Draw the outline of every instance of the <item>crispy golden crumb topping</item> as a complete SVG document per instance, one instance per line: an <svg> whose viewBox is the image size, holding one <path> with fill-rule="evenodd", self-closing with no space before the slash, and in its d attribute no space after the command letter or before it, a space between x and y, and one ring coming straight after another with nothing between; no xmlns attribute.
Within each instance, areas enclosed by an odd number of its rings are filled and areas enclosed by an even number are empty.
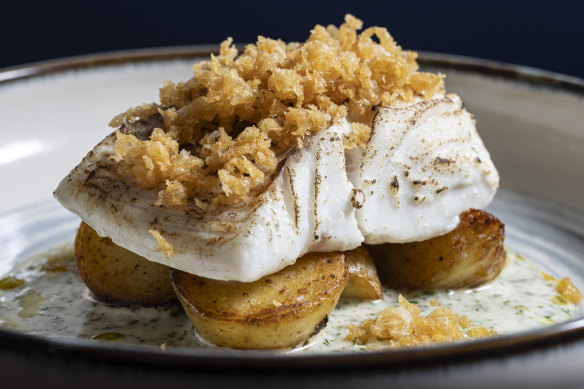
<svg viewBox="0 0 584 389"><path fill-rule="evenodd" d="M558 293L568 300L574 304L579 304L583 297L582 293L580 291L571 281L568 277L563 277L558 283L556 289Z"/></svg>
<svg viewBox="0 0 584 389"><path fill-rule="evenodd" d="M149 230L149 231L153 236L156 240L158 244L158 249L155 251L159 251L165 254L166 257L169 258L173 256L175 252L173 246L163 237L159 231L155 230Z"/></svg>
<svg viewBox="0 0 584 389"><path fill-rule="evenodd" d="M579 304L582 300L584 296L581 292L572 282L569 277L565 277L560 280L549 274L542 272L542 275L545 280L551 281L557 283L556 287L556 291L564 298L574 304Z"/></svg>
<svg viewBox="0 0 584 389"><path fill-rule="evenodd" d="M451 341L471 337L483 337L497 335L494 330L483 327L473 326L469 317L456 314L444 307L439 308L424 317L420 313L419 308L406 300L403 296L398 296L400 307L390 307L383 310L379 313L376 319L368 320L357 326L352 323L349 327L349 332L345 339L355 343L363 345L373 341L381 341L384 345L394 348L406 346L425 345L434 343Z"/></svg>
<svg viewBox="0 0 584 389"><path fill-rule="evenodd" d="M345 148L363 147L370 137L371 123L377 105L411 100L415 97L428 98L443 92L443 76L417 71L416 52L402 51L385 28L371 27L359 32L363 22L348 14L340 27L316 25L305 43L289 43L261 37L239 54L230 37L221 44L219 55L194 65L194 77L186 82L173 83L167 80L160 90L160 104L143 104L115 117L109 125L119 127L160 114L163 120L162 128L156 129L147 141L117 132L114 160L118 162L121 176L146 188L159 190L158 204L184 210L188 200L193 199L197 205L233 203L244 199L261 186L276 170L279 161L291 147L302 147L304 137L343 119L350 121L353 131L345 140Z"/></svg>

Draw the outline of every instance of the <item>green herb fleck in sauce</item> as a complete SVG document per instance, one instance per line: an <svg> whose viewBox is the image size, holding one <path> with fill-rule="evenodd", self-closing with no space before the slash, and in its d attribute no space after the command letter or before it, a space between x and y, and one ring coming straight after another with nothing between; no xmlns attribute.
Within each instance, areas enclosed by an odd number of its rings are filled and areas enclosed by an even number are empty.
<svg viewBox="0 0 584 389"><path fill-rule="evenodd" d="M51 252L44 257L29 261L14 269L0 280L0 326L45 336L93 339L101 341L151 345L159 349L162 343L165 347L184 348L205 348L212 347L197 336L191 323L178 303L161 307L133 308L106 305L95 301L87 290L76 271L49 272L41 266ZM558 295L555 284L545 280L542 275L542 269L528 259L519 259L512 251L508 251L508 264L499 277L491 283L472 290L452 290L409 293L404 296L416 305L424 316L442 306L456 313L469 316L474 325L491 328L499 334L506 334L545 326L569 320L576 315L582 315L582 305L577 306ZM302 352L368 351L372 348L358 344L357 339L345 339L350 324L360 324L365 320L375 318L380 311L390 306L397 306L397 292L383 287L383 300L357 302L342 299L329 317L328 325L309 341L309 345L297 351ZM69 248L63 251L70 255Z"/></svg>
<svg viewBox="0 0 584 389"><path fill-rule="evenodd" d="M99 334L93 336L92 339L97 340L107 341L111 342L119 340L124 338L125 337L123 334L116 332L108 332Z"/></svg>

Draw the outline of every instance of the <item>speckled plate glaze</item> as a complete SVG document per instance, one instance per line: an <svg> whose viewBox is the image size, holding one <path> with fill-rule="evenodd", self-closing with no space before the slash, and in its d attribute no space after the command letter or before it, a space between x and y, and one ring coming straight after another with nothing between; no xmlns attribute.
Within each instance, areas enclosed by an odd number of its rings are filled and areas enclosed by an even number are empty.
<svg viewBox="0 0 584 389"><path fill-rule="evenodd" d="M491 387L500 383L538 387L582 385L581 362L584 358L584 314L581 307L574 320L537 330L468 343L357 354L283 355L266 352L239 352L224 350L171 349L163 351L155 347L97 343L78 339L49 338L0 329L0 360L9 382L53 384L68 387L89 379L94 387L113 384L144 387L208 385L249 387L267 386L378 387L382 385L427 387ZM213 47L186 47L96 55L13 68L0 72L0 104L3 108L2 142L0 146L0 233L0 277L14 264L61 243L72 240L79 220L64 210L50 196L57 183L109 130L106 123L116 114L139 102L156 100L158 89L164 79L183 80L191 76L191 63L198 58L207 57ZM507 244L555 274L568 274L577 286L584 290L584 201L584 81L532 69L472 59L427 53L420 56L422 68L447 74L447 90L461 94L469 111L476 115L479 131L502 177L502 188L489 209L507 224Z"/></svg>

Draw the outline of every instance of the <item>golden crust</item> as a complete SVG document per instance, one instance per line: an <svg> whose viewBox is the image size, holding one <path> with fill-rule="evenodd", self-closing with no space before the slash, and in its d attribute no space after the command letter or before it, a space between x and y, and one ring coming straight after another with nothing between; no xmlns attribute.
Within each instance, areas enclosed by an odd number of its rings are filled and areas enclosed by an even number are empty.
<svg viewBox="0 0 584 389"><path fill-rule="evenodd" d="M89 226L82 222L77 233L74 246L76 263L81 277L86 285L100 301L122 305L129 305L152 306L165 304L175 299L175 294L170 281L170 268L150 261L113 243L110 238L102 238Z"/></svg>
<svg viewBox="0 0 584 389"><path fill-rule="evenodd" d="M371 27L358 34L363 22L348 14L340 27L317 25L303 44L291 43L260 37L240 54L229 38L221 44L219 55L194 65L194 77L186 82L174 83L166 81L160 91L160 104L144 104L114 118L111 124L117 128L159 113L163 122L161 128L154 131L150 139L144 140L118 132L114 158L118 164L121 176L146 188L160 190L159 204L183 210L188 199L212 200L216 203L233 203L243 199L276 171L279 158L291 147L302 147L302 138L346 117L352 123L353 133L348 135L346 147L364 146L370 135L370 124L377 105L411 100L416 95L427 99L443 91L443 76L419 72L415 53L403 51L384 28Z"/></svg>
<svg viewBox="0 0 584 389"><path fill-rule="evenodd" d="M495 279L506 265L506 254L504 248L504 224L493 215L485 211L471 209L460 214L460 222L456 229L444 235L418 242L386 244L367 246L375 262L379 278L384 285L400 290L424 290L472 288Z"/></svg>
<svg viewBox="0 0 584 389"><path fill-rule="evenodd" d="M297 262L276 273L250 283L211 280L173 269L171 273L171 280L177 295L185 311L197 330L208 340L219 346L243 349L271 349L291 347L297 345L324 327L342 292L349 280L349 273L342 253L311 253L299 258Z"/></svg>

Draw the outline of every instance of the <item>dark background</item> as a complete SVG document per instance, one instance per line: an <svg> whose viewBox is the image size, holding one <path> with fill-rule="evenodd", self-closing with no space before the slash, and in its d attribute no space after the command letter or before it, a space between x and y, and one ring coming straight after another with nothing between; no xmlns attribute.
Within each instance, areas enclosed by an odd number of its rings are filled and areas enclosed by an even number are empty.
<svg viewBox="0 0 584 389"><path fill-rule="evenodd" d="M582 1L445 1L435 0L366 2L360 0L325 2L300 0L274 1L182 1L169 2L145 0L141 2L79 1L73 2L29 1L9 2L3 0L0 9L2 19L0 26L1 41L0 68L48 59L92 53L136 48L216 43L231 35L237 43L256 41L257 34L287 40L303 41L314 24L341 24L345 13L349 12L365 21L365 27L376 25L387 27L399 44L408 49L432 51L484 58L530 66L584 78L584 6Z"/></svg>

